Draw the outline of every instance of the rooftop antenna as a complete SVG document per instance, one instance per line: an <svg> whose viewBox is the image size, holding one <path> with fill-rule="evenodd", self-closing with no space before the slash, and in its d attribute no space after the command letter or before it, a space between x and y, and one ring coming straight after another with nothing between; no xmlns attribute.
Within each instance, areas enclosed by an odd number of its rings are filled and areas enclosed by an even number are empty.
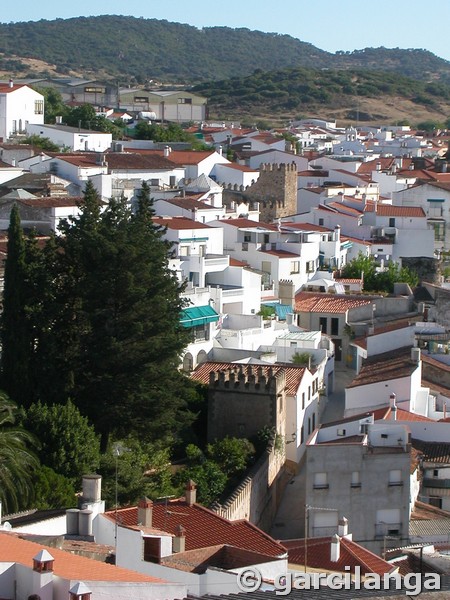
<svg viewBox="0 0 450 600"><path fill-rule="evenodd" d="M165 531L166 529L168 516L173 515L179 515L188 516L188 513L185 513L173 511L168 509L168 500L175 497L174 495L169 495L165 496L157 497L157 500L164 500L165 502L164 517L164 521L163 530Z"/></svg>

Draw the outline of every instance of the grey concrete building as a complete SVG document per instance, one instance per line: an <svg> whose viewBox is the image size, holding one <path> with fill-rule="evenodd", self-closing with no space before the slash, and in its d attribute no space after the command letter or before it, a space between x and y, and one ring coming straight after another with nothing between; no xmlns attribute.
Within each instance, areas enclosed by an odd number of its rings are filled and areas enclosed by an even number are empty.
<svg viewBox="0 0 450 600"><path fill-rule="evenodd" d="M410 481L411 449L408 430L404 425L391 423L383 424L373 424L373 415L366 417L355 417L318 427L307 443L306 506L308 536L317 537L336 533L339 517L346 516L354 540L376 553L381 553L387 542L389 547L393 538L398 546L408 541L410 500Z"/></svg>

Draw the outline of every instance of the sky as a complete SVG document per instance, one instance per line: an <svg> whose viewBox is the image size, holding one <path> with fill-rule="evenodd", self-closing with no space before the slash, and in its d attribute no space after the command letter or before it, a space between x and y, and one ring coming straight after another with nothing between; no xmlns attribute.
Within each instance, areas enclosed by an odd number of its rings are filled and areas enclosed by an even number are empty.
<svg viewBox="0 0 450 600"><path fill-rule="evenodd" d="M74 2L63 2L59 0L22 0L17 6L12 2L3 2L0 17L2 23L111 14L160 19L201 27L224 26L287 34L330 52L341 50L350 51L367 47L406 48L419 48L428 50L442 58L450 61L450 45L448 39L448 26L450 22L450 2L446 0L435 0L429 4L419 0L378 0L374 3L367 0L284 0L228 0L224 3L210 0L138 0L128 3L123 0L109 0L105 2L94 2L90 0L78 0Z"/></svg>

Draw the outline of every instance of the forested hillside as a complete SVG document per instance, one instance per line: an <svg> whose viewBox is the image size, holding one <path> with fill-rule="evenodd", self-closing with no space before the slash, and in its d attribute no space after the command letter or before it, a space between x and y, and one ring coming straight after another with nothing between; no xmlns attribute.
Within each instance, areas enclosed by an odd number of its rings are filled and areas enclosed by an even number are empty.
<svg viewBox="0 0 450 600"><path fill-rule="evenodd" d="M107 15L96 17L84 17L47 21L0 24L0 70L15 76L40 76L48 70L62 74L71 74L140 83L155 79L166 82L191 83L249 75L256 69L270 71L292 67L303 67L321 69L343 69L358 68L394 71L417 79L450 81L450 63L424 50L372 48L332 54L290 36L249 30L243 28L213 27L198 29L192 26L162 20Z"/></svg>

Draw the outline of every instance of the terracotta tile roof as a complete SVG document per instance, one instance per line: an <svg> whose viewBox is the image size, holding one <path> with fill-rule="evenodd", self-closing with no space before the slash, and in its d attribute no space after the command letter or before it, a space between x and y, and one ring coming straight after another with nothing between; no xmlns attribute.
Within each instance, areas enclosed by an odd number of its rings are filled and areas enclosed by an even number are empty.
<svg viewBox="0 0 450 600"><path fill-rule="evenodd" d="M371 304L372 300L366 296L364 298L346 295L332 294L317 294L306 292L301 292L295 295L295 311L300 312L327 313L338 314L343 314L352 309Z"/></svg>
<svg viewBox="0 0 450 600"><path fill-rule="evenodd" d="M284 556L286 552L285 548L261 530L246 520L230 521L221 517L209 509L198 504L188 505L183 497L182 499L170 500L167 504L154 502L153 507L153 526L175 535L177 526L182 525L186 531L186 551L224 544L241 548L274 557ZM130 507L117 510L118 523L128 527L137 525L138 513L137 507ZM104 515L111 520L115 520L116 511L108 511Z"/></svg>
<svg viewBox="0 0 450 600"><path fill-rule="evenodd" d="M346 538L340 538L340 556L338 562L331 561L331 537L323 538L309 538L307 541L307 567L318 569L325 571L330 571L345 572L346 568L350 567L350 572L355 573L355 567L359 566L362 573L376 573L380 575L391 572L394 568L393 566L375 554L353 541ZM298 565L304 565L305 559L305 545L304 540L290 540L282 542L288 550L288 563Z"/></svg>
<svg viewBox="0 0 450 600"><path fill-rule="evenodd" d="M321 226L309 223L285 222L281 223L282 228L286 228L285 227L308 232L311 231L329 233L333 232L333 229L328 228Z"/></svg>
<svg viewBox="0 0 450 600"><path fill-rule="evenodd" d="M358 217L362 215L362 211L361 211L357 209L346 205L337 201L334 201L329 203L328 202L327 206L333 208L337 211L341 213L348 214L348 215Z"/></svg>
<svg viewBox="0 0 450 600"><path fill-rule="evenodd" d="M368 205L366 208L366 212L376 212L379 216L390 217L413 217L417 218L426 217L425 213L422 207L416 206L395 206L383 204L379 204L375 205Z"/></svg>
<svg viewBox="0 0 450 600"><path fill-rule="evenodd" d="M194 230L199 229L211 229L211 227L206 224L190 219L186 217L154 217L153 221L155 224L175 230L183 230L190 229Z"/></svg>
<svg viewBox="0 0 450 600"><path fill-rule="evenodd" d="M229 264L229 266L240 267L246 267L250 266L246 262L238 260L232 257L230 257Z"/></svg>
<svg viewBox="0 0 450 600"><path fill-rule="evenodd" d="M222 544L210 547L178 553L172 555L161 559L161 564L187 572L204 573L208 567L210 567L228 570L255 564L277 561L277 558L248 550L234 547L229 545Z"/></svg>
<svg viewBox="0 0 450 600"><path fill-rule="evenodd" d="M46 208L69 207L75 207L82 203L84 199L83 197L40 197L35 199L19 199L15 200L18 204L22 204L29 207L38 208Z"/></svg>
<svg viewBox="0 0 450 600"><path fill-rule="evenodd" d="M382 381L386 381L410 376L417 368L417 364L413 363L410 356L411 352L411 347L405 347L394 351L386 352L364 360L360 372L355 378L347 387L350 388L361 386L368 385Z"/></svg>
<svg viewBox="0 0 450 600"><path fill-rule="evenodd" d="M197 368L191 373L191 378L207 385L209 382L209 377L211 372L225 371L232 370L237 373L242 369L246 376L250 370L255 374L258 369L262 369L263 376L267 377L271 369L275 377L280 371L284 371L286 376L286 393L292 396L296 394L306 368L294 365L290 366L273 365L269 366L265 365L246 365L229 362L223 362L207 361L196 367Z"/></svg>
<svg viewBox="0 0 450 600"><path fill-rule="evenodd" d="M173 150L166 159L178 166L191 165L197 165L207 158L215 154L215 151L195 151ZM152 156L162 158L164 158L164 150L143 149L139 149L139 153L143 155ZM129 152L136 152L134 148L125 149Z"/></svg>
<svg viewBox="0 0 450 600"><path fill-rule="evenodd" d="M73 554L51 547L21 539L15 533L6 533L0 532L0 562L17 563L33 568L33 558L41 549L45 549L54 557L54 573L59 577L69 580L80 580L86 582L90 581L133 582L167 584L164 580L142 574L123 568Z"/></svg>
<svg viewBox="0 0 450 600"><path fill-rule="evenodd" d="M154 170L161 169L172 170L180 166L162 155L149 155L139 152L112 152L103 154L109 170ZM82 168L90 168L98 167L98 153L74 153L70 154L59 154L55 156L61 160Z"/></svg>
<svg viewBox="0 0 450 600"><path fill-rule="evenodd" d="M13 84L12 88L9 84L0 84L0 93L4 94L5 93L10 93L15 91L23 87L29 87L24 84Z"/></svg>
<svg viewBox="0 0 450 600"><path fill-rule="evenodd" d="M423 415L417 414L403 409L397 408L397 420L401 421L420 422L437 422L430 418Z"/></svg>
<svg viewBox="0 0 450 600"><path fill-rule="evenodd" d="M200 201L192 197L186 196L188 197L180 197L170 198L164 199L164 202L188 210L193 210L197 209L202 210L217 210L216 208L210 205L203 201Z"/></svg>
<svg viewBox="0 0 450 600"><path fill-rule="evenodd" d="M432 442L427 442L414 439L412 443L416 450L420 451L423 456L424 461L443 464L450 464L450 443ZM450 425L449 427L449 437L450 435Z"/></svg>
<svg viewBox="0 0 450 600"><path fill-rule="evenodd" d="M367 350L367 338L365 337L360 337L355 339L350 342L350 345L355 346L357 346L365 350Z"/></svg>

